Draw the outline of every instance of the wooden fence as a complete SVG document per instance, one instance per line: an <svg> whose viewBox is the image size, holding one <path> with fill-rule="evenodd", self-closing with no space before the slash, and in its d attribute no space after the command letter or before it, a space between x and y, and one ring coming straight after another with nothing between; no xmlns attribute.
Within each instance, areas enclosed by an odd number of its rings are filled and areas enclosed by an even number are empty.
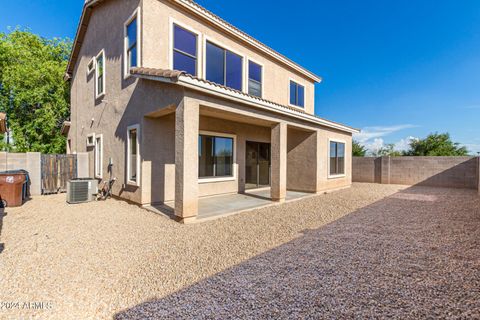
<svg viewBox="0 0 480 320"><path fill-rule="evenodd" d="M77 178L77 155L53 154L45 154L41 156L41 170L42 190L42 194L49 194L62 192L66 192L67 182L71 179Z"/></svg>

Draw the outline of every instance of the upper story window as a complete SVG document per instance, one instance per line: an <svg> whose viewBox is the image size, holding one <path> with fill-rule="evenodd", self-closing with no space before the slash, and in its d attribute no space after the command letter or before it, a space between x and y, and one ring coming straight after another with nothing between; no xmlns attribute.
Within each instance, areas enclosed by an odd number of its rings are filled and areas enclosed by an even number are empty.
<svg viewBox="0 0 480 320"><path fill-rule="evenodd" d="M243 87L242 85L243 75L243 59L241 56L220 47L210 42L207 42L206 47L206 79L213 82L241 91Z"/></svg>
<svg viewBox="0 0 480 320"><path fill-rule="evenodd" d="M330 154L329 175L331 176L340 175L344 175L345 173L345 143L341 142L331 141L330 144Z"/></svg>
<svg viewBox="0 0 480 320"><path fill-rule="evenodd" d="M293 81L290 81L290 104L295 106L302 107L302 109L305 105L305 87Z"/></svg>
<svg viewBox="0 0 480 320"><path fill-rule="evenodd" d="M96 69L96 79L95 84L96 90L95 90L97 98L105 94L105 52L102 50L96 58L95 60L96 62L95 71Z"/></svg>
<svg viewBox="0 0 480 320"><path fill-rule="evenodd" d="M140 65L139 46L139 34L138 17L138 13L136 12L125 24L125 53L125 75L129 75L130 68L136 67Z"/></svg>
<svg viewBox="0 0 480 320"><path fill-rule="evenodd" d="M248 93L253 96L262 97L262 66L258 64L251 61L249 61L249 65L248 86Z"/></svg>
<svg viewBox="0 0 480 320"><path fill-rule="evenodd" d="M173 55L173 67L175 70L184 71L192 75L197 76L197 59L198 55L197 50L197 35L177 25L174 25L174 32Z"/></svg>

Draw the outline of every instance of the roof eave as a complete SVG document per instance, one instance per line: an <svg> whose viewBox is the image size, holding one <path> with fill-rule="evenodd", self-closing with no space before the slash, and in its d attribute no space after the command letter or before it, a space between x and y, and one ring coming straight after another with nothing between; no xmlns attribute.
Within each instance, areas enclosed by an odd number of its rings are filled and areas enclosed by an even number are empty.
<svg viewBox="0 0 480 320"><path fill-rule="evenodd" d="M82 45L83 39L81 40L80 34L86 31L91 13L92 7L98 3L105 0L91 0L85 2L77 29L74 42L72 48L72 49L67 66L66 73L64 80L66 81L70 80L73 74L74 69L77 58Z"/></svg>
<svg viewBox="0 0 480 320"><path fill-rule="evenodd" d="M137 73L132 75L139 78L167 83L173 83L196 90L198 90L225 98L242 102L255 107L270 111L274 111L278 113L334 129L350 133L359 133L360 130L341 124L324 119L316 116L301 112L294 111L290 109L274 103L259 99L254 99L254 98L238 92L233 91L206 83L199 79L195 79L187 75L179 75L178 80L168 77L154 75Z"/></svg>

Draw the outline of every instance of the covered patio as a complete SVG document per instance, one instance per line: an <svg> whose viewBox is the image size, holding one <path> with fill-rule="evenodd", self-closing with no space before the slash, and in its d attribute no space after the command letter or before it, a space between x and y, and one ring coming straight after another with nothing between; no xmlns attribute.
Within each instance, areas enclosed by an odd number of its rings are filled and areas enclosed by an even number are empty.
<svg viewBox="0 0 480 320"><path fill-rule="evenodd" d="M190 96L185 96L179 104L164 108L145 115L143 126L144 141L153 142L156 147L146 147L144 153L143 186L144 197L143 206L152 211L165 214L185 223L205 220L293 200L321 192L321 168L327 154L326 148L321 145L321 130L317 128L284 116L280 117L271 112L262 112L238 104L208 99L204 96L190 92ZM217 142L222 149L217 150Z"/></svg>
<svg viewBox="0 0 480 320"><path fill-rule="evenodd" d="M198 217L192 222L201 222L208 221L244 212L276 205L280 204L280 202L272 200L270 196L270 188L263 188L261 189L249 190L244 193L219 195L200 198L198 200ZM145 206L144 208L154 213L163 215L175 220L179 219L174 213L175 201L170 201L163 204ZM316 194L294 191L287 191L286 194L285 202L292 202L298 200L308 198Z"/></svg>

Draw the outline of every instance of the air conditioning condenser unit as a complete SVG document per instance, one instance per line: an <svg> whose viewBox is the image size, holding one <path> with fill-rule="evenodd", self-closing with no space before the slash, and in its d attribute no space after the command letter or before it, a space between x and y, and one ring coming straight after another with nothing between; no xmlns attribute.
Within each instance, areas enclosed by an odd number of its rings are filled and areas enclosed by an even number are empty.
<svg viewBox="0 0 480 320"><path fill-rule="evenodd" d="M98 181L94 179L74 179L76 180L71 180L67 182L67 202L71 204L75 204L89 202L95 200L96 195L98 192Z"/></svg>

